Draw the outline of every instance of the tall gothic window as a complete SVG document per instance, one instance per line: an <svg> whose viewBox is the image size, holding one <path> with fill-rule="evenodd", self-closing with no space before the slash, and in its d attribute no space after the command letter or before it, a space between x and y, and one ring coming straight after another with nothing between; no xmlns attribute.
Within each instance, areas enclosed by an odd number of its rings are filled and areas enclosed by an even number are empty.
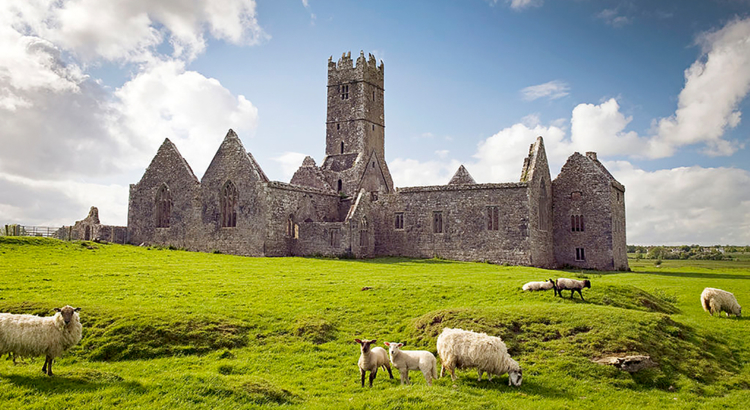
<svg viewBox="0 0 750 410"><path fill-rule="evenodd" d="M286 229L286 233L288 237L293 237L294 233L294 226L293 215L289 215L287 222Z"/></svg>
<svg viewBox="0 0 750 410"><path fill-rule="evenodd" d="M221 227L236 227L238 199L238 193L236 187L231 181L227 181L222 188L220 201L221 217Z"/></svg>
<svg viewBox="0 0 750 410"><path fill-rule="evenodd" d="M433 233L443 233L443 221L442 212L440 211L434 211L433 214Z"/></svg>
<svg viewBox="0 0 750 410"><path fill-rule="evenodd" d="M396 213L395 214L395 229L398 230L403 230L404 228L404 212L398 212Z"/></svg>
<svg viewBox="0 0 750 410"><path fill-rule="evenodd" d="M156 228L166 228L170 226L170 219L172 204L171 194L166 184L162 184L162 185L157 192L155 203L156 209Z"/></svg>

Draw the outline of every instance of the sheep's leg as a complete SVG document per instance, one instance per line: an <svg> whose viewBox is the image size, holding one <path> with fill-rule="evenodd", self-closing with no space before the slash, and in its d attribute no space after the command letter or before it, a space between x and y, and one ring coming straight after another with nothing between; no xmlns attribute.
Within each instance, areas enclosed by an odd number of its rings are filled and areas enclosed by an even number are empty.
<svg viewBox="0 0 750 410"><path fill-rule="evenodd" d="M456 380L455 372L455 368L450 368L449 370L451 374L451 378L453 382L454 381Z"/></svg>
<svg viewBox="0 0 750 410"><path fill-rule="evenodd" d="M391 366L389 364L385 364L383 367L388 371L390 378L390 379L394 379L394 377L392 373Z"/></svg>
<svg viewBox="0 0 750 410"><path fill-rule="evenodd" d="M51 376L53 375L52 370L52 357L48 355L47 354L43 367L42 372L48 374L46 375Z"/></svg>
<svg viewBox="0 0 750 410"><path fill-rule="evenodd" d="M376 378L377 370L378 372L378 367L375 367L374 369L370 371L369 382L369 387L372 387L374 379Z"/></svg>
<svg viewBox="0 0 750 410"><path fill-rule="evenodd" d="M361 384L363 388L365 385L365 376L366 372L365 370L360 368L361 380Z"/></svg>
<svg viewBox="0 0 750 410"><path fill-rule="evenodd" d="M399 369L401 385L406 384L408 385L409 383L408 370L406 369Z"/></svg>
<svg viewBox="0 0 750 410"><path fill-rule="evenodd" d="M483 370L479 369L478 370L478 381L481 381L482 380Z"/></svg>
<svg viewBox="0 0 750 410"><path fill-rule="evenodd" d="M489 373L488 371L488 381L492 381L492 377L493 377L492 373Z"/></svg>
<svg viewBox="0 0 750 410"><path fill-rule="evenodd" d="M584 300L584 298L583 298L581 290L577 290L582 300Z"/></svg>
<svg viewBox="0 0 750 410"><path fill-rule="evenodd" d="M429 368L422 371L422 372L428 385L428 386L432 386L432 380L431 376L432 372Z"/></svg>
<svg viewBox="0 0 750 410"><path fill-rule="evenodd" d="M441 364L441 369L440 376L441 378L444 377L445 371L445 366Z"/></svg>

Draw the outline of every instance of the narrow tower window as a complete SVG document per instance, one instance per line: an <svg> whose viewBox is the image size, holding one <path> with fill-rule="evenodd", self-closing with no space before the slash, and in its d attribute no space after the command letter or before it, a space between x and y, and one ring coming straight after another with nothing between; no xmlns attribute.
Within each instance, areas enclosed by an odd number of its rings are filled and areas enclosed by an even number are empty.
<svg viewBox="0 0 750 410"><path fill-rule="evenodd" d="M237 190L235 186L231 181L227 181L222 188L220 201L221 215L221 227L236 227L238 196Z"/></svg>
<svg viewBox="0 0 750 410"><path fill-rule="evenodd" d="M338 192L341 192L342 190L342 181L340 178L338 181Z"/></svg>
<svg viewBox="0 0 750 410"><path fill-rule="evenodd" d="M341 88L341 99L344 100L348 99L349 97L349 85L342 85Z"/></svg>
<svg viewBox="0 0 750 410"><path fill-rule="evenodd" d="M499 206L487 206L487 229L490 230L495 230L495 231L499 230Z"/></svg>
<svg viewBox="0 0 750 410"><path fill-rule="evenodd" d="M340 145L340 153L343 154L344 154L344 142L342 141Z"/></svg>
<svg viewBox="0 0 750 410"><path fill-rule="evenodd" d="M367 247L369 242L368 241L368 223L366 217L363 217L360 223L360 233L359 237L360 241L360 246Z"/></svg>
<svg viewBox="0 0 750 410"><path fill-rule="evenodd" d="M167 228L170 224L170 220L172 204L171 195L169 189L166 184L162 184L157 193L155 202L156 208L156 228Z"/></svg>
<svg viewBox="0 0 750 410"><path fill-rule="evenodd" d="M571 231L576 232L584 231L584 219L583 215L571 215Z"/></svg>

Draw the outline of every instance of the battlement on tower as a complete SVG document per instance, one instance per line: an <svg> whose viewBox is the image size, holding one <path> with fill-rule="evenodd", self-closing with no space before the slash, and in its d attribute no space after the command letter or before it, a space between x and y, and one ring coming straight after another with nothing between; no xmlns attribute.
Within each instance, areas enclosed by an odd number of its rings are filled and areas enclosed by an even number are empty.
<svg viewBox="0 0 750 410"><path fill-rule="evenodd" d="M336 63L330 56L328 62L328 84L329 86L358 81L364 81L372 84L380 88L384 88L384 64L381 59L379 66L374 55L371 54L366 58L362 50L360 56L356 59L356 63L351 57L351 52L343 53L340 59Z"/></svg>

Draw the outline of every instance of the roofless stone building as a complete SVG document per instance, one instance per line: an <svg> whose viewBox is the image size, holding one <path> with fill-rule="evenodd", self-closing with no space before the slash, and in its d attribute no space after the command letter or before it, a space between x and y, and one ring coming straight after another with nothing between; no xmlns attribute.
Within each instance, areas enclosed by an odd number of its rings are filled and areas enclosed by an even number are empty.
<svg viewBox="0 0 750 410"><path fill-rule="evenodd" d="M522 166L520 182L478 184L462 165L447 185L395 188L385 159L384 64L361 53L355 64L348 52L337 61L328 60L326 156L319 167L311 157L306 158L289 183L270 181L252 155L246 151L237 135L230 129L200 182L172 142L166 139L139 182L129 187L128 242L167 245L199 251L211 251L252 256L350 255L356 257L394 256L431 257L549 267L571 266L604 270L627 269L624 196L625 189L597 159L596 153L572 154L554 182L551 178L542 137L533 142Z"/></svg>

